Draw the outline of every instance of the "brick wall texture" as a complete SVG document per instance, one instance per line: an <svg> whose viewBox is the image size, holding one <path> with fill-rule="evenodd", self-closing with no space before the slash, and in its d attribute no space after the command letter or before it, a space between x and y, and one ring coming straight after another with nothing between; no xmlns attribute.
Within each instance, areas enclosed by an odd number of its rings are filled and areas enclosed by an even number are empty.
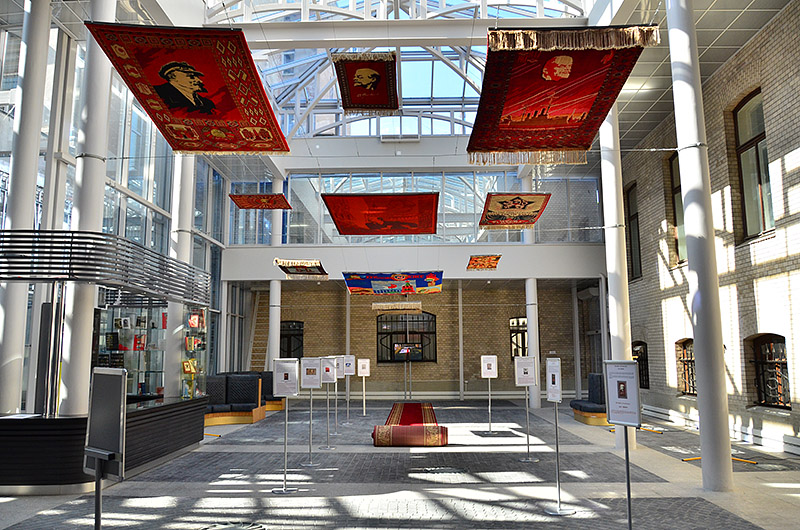
<svg viewBox="0 0 800 530"><path fill-rule="evenodd" d="M734 423L746 429L762 429L792 435L799 431L797 392L800 387L798 353L800 345L800 126L800 78L793 73L800 70L800 48L796 37L800 32L800 0L791 3L703 84L703 92L720 297L729 409ZM674 226L668 160L674 151L645 152L637 150L623 155L623 186L637 185L643 277L630 281L632 339L647 342L649 358L650 390L643 390L643 402L656 406L689 413L696 408L696 398L679 395L679 375L675 352L676 342L693 336L689 310L688 289L689 267L684 263L678 264L673 235ZM733 116L734 107L758 88L762 92L775 229L756 238L745 239ZM757 398L751 341L756 334L773 333L786 338L793 410L785 414L753 406ZM677 147L673 115L655 127L639 148L671 149ZM705 354L695 349L696 359Z"/></svg>

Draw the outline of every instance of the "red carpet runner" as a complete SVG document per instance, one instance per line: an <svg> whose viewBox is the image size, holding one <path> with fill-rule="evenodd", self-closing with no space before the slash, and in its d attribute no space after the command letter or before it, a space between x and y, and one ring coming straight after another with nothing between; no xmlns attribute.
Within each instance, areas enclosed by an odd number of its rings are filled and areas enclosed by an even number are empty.
<svg viewBox="0 0 800 530"><path fill-rule="evenodd" d="M399 402L394 404L385 424L381 426L375 426L372 435L375 446L446 446L448 440L446 427L438 425L431 403L405 403Z"/></svg>
<svg viewBox="0 0 800 530"><path fill-rule="evenodd" d="M399 402L394 404L385 424L386 425L437 425L435 414L431 403L405 403Z"/></svg>

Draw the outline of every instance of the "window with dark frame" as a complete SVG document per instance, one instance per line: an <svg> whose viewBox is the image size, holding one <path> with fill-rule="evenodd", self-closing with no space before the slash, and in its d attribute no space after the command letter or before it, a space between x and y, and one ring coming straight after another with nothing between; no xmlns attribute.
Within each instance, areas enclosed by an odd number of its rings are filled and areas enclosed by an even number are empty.
<svg viewBox="0 0 800 530"><path fill-rule="evenodd" d="M676 352L678 367L679 385L679 389L682 394L689 395L696 395L695 360L693 348L693 339L684 339L681 341L676 342Z"/></svg>
<svg viewBox="0 0 800 530"><path fill-rule="evenodd" d="M628 246L630 257L629 267L630 279L642 277L641 254L639 232L638 207L638 194L635 182L626 190L625 197L625 206L627 213L626 225L627 229Z"/></svg>
<svg viewBox="0 0 800 530"><path fill-rule="evenodd" d="M526 356L528 351L527 344L527 317L516 317L509 320L510 335L511 355L512 358L518 356Z"/></svg>
<svg viewBox="0 0 800 530"><path fill-rule="evenodd" d="M300 321L282 321L280 333L280 358L303 358L303 342L304 322Z"/></svg>
<svg viewBox="0 0 800 530"><path fill-rule="evenodd" d="M639 380L640 388L645 389L650 389L649 380L649 371L647 349L647 344L642 341L634 341L632 344L632 357L637 362L639 373Z"/></svg>
<svg viewBox="0 0 800 530"><path fill-rule="evenodd" d="M386 314L380 315L376 318L377 330L377 359L378 363L391 362L404 362L405 358L400 355L394 355L398 345L408 345L413 350L415 355L421 354L420 358L412 359L418 361L436 362L436 316L430 313L423 312L418 314Z"/></svg>
<svg viewBox="0 0 800 530"><path fill-rule="evenodd" d="M736 134L736 147L744 221L745 238L753 237L774 228L771 191L768 169L768 160L763 109L763 98L759 89L746 97L734 110L734 122Z"/></svg>
<svg viewBox="0 0 800 530"><path fill-rule="evenodd" d="M682 262L687 259L686 242L684 222L684 215L681 191L679 160L677 151L670 159L670 174L674 228L675 251L677 256L678 262Z"/></svg>
<svg viewBox="0 0 800 530"><path fill-rule="evenodd" d="M765 334L753 340L754 360L756 376L757 404L770 407L791 409L790 392L790 382L786 352L785 337L774 334Z"/></svg>

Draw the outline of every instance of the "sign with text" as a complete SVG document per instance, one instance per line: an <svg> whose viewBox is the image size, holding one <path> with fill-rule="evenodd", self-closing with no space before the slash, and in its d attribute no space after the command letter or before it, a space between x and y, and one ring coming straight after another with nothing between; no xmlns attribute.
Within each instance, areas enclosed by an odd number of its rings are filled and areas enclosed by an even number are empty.
<svg viewBox="0 0 800 530"><path fill-rule="evenodd" d="M354 355L344 355L344 376L356 375L356 363L355 365L356 360Z"/></svg>
<svg viewBox="0 0 800 530"><path fill-rule="evenodd" d="M605 360L604 365L604 377L606 396L607 422L612 424L636 427L641 427L641 407L639 393L639 375L637 362L632 360Z"/></svg>
<svg viewBox="0 0 800 530"><path fill-rule="evenodd" d="M358 359L358 377L370 377L370 359Z"/></svg>
<svg viewBox="0 0 800 530"><path fill-rule="evenodd" d="M306 389L319 389L322 385L322 380L321 376L322 372L321 362L320 358L301 358L300 363L300 378L301 388Z"/></svg>
<svg viewBox="0 0 800 530"><path fill-rule="evenodd" d="M523 386L538 385L535 361L535 357L525 356L514 357L515 379L516 386Z"/></svg>
<svg viewBox="0 0 800 530"><path fill-rule="evenodd" d="M299 380L298 376L299 368L299 364L298 359L275 359L273 365L273 395L277 397L293 397L298 395L299 391Z"/></svg>
<svg viewBox="0 0 800 530"><path fill-rule="evenodd" d="M481 355L481 378L498 378L497 359L497 355Z"/></svg>
<svg viewBox="0 0 800 530"><path fill-rule="evenodd" d="M547 358L546 362L547 382L547 401L550 402L561 403L562 399L561 366L561 358Z"/></svg>
<svg viewBox="0 0 800 530"><path fill-rule="evenodd" d="M334 356L336 365L336 375L337 379L345 377L344 366L344 355Z"/></svg>
<svg viewBox="0 0 800 530"><path fill-rule="evenodd" d="M322 357L321 360L322 373L321 374L322 383L332 383L336 382L336 362L334 357Z"/></svg>

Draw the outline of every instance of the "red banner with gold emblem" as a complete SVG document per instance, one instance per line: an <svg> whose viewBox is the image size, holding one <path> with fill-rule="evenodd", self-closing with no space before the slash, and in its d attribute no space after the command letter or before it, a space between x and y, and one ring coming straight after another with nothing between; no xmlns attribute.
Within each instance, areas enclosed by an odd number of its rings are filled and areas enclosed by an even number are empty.
<svg viewBox="0 0 800 530"><path fill-rule="evenodd" d="M113 24L85 23L88 28L119 74L174 150L185 153L287 153L289 149L268 100L242 31L230 29L186 28Z"/></svg>
<svg viewBox="0 0 800 530"><path fill-rule="evenodd" d="M366 53L351 53L333 54L332 58L337 75L342 101L342 106L346 114L379 115L387 115L394 114L399 107L396 77L396 57L394 52L368 52Z"/></svg>

